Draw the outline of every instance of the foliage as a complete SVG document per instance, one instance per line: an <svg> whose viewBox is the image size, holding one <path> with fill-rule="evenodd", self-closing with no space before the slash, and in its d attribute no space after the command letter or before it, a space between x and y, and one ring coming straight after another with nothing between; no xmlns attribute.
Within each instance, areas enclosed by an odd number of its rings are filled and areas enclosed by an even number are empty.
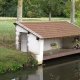
<svg viewBox="0 0 80 80"><path fill-rule="evenodd" d="M80 0L76 0L75 6L76 4L75 8L76 6L75 16L80 18Z"/></svg>
<svg viewBox="0 0 80 80"><path fill-rule="evenodd" d="M64 17L70 17L70 13L71 7L70 9L71 5L71 0L23 0L23 17L42 17L46 16L46 18L49 14L50 11L52 13L52 17L56 16L59 17L57 16ZM5 16L10 17L13 16L11 17L16 17L17 13L17 4L18 0L0 0L0 16L2 16L7 17ZM80 5L80 0L75 0L76 2L75 1L76 10L76 14L75 12L76 17L80 17L80 9L79 11Z"/></svg>
<svg viewBox="0 0 80 80"><path fill-rule="evenodd" d="M58 43L56 42L54 42L49 45L53 48L51 49L59 49Z"/></svg>
<svg viewBox="0 0 80 80"><path fill-rule="evenodd" d="M9 49L2 47L0 49L0 73L4 73L8 71L14 71L21 68L22 67L28 66L32 66L37 64L37 61L32 58L27 52L27 54L16 50Z"/></svg>
<svg viewBox="0 0 80 80"><path fill-rule="evenodd" d="M63 13L65 17L70 17L71 6L71 2L72 1L68 0L67 1L64 6ZM80 17L80 9L79 11L80 7L80 0L75 0L75 15L76 17Z"/></svg>
<svg viewBox="0 0 80 80"><path fill-rule="evenodd" d="M24 0L23 5L23 15L26 17L40 17L42 13L40 8L40 4L39 1L41 0L37 1L39 0Z"/></svg>
<svg viewBox="0 0 80 80"><path fill-rule="evenodd" d="M69 0L65 3L63 12L66 17L70 17L70 13L71 7L71 1Z"/></svg>
<svg viewBox="0 0 80 80"><path fill-rule="evenodd" d="M73 46L73 48L78 49L80 49L80 44L79 37L75 37L73 41L72 40Z"/></svg>
<svg viewBox="0 0 80 80"><path fill-rule="evenodd" d="M61 15L62 6L61 8L62 4L62 0L41 0L40 2L41 8L44 14L48 13L47 14L46 17L51 11L52 15L53 16L57 16Z"/></svg>
<svg viewBox="0 0 80 80"><path fill-rule="evenodd" d="M33 18L35 13L31 11L27 11L27 16L31 18L32 16Z"/></svg>
<svg viewBox="0 0 80 80"><path fill-rule="evenodd" d="M51 47L59 45L55 42L50 44L51 46Z"/></svg>
<svg viewBox="0 0 80 80"><path fill-rule="evenodd" d="M4 17L9 16L9 17L14 16L15 17L16 16L17 6L17 0L0 0L0 16L6 16Z"/></svg>

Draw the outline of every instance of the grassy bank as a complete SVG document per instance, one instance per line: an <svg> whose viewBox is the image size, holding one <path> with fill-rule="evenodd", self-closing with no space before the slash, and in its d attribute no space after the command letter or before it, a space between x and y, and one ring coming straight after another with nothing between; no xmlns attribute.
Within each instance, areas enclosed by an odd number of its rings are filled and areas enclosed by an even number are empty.
<svg viewBox="0 0 80 80"><path fill-rule="evenodd" d="M8 71L9 72L10 71L14 71L23 67L34 66L37 64L37 61L33 59L33 57L28 54L30 53L23 53L19 51L11 49L8 49L4 47L0 47L0 73L4 73Z"/></svg>
<svg viewBox="0 0 80 80"><path fill-rule="evenodd" d="M15 47L15 26L13 24L16 20L16 18L6 18L0 17L0 73L3 73L7 71L14 71L18 69L19 69L25 65L27 66L31 66L36 65L37 61L32 58L27 52L27 54L16 50ZM48 21L48 18L23 18L23 21ZM65 20L69 21L69 18L52 18L52 21L56 21ZM75 24L79 26L80 26L80 21L79 23L80 19L77 18L75 21Z"/></svg>

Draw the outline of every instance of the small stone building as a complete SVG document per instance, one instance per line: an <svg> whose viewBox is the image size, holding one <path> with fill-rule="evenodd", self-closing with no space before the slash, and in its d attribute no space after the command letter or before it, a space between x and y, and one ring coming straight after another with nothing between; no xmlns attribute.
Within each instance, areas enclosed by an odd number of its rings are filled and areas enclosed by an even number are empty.
<svg viewBox="0 0 80 80"><path fill-rule="evenodd" d="M45 60L58 57L64 56L72 54L79 53L80 51L79 47L80 48L79 44L80 36L79 38L80 34L80 28L73 24L66 21L59 21L55 22L18 22L14 23L16 27L15 26L16 30L16 49L20 50L24 52L32 52L32 55L34 55L35 59L38 60L38 64L42 64L43 62L43 60Z"/></svg>

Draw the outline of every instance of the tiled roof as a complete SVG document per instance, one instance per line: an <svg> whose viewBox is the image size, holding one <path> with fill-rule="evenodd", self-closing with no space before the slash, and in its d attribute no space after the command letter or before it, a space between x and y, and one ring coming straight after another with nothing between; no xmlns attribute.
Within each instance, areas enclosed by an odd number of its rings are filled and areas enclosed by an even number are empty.
<svg viewBox="0 0 80 80"><path fill-rule="evenodd" d="M80 35L80 28L66 21L59 21L57 22L20 22L20 24L21 24L33 31L38 34L44 38L53 38L66 37L75 36Z"/></svg>

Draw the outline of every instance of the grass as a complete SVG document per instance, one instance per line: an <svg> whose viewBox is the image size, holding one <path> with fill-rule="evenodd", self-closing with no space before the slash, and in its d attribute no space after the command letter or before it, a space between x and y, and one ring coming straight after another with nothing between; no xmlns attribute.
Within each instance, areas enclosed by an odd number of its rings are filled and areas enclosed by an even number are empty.
<svg viewBox="0 0 80 80"><path fill-rule="evenodd" d="M1 47L0 50L0 73L4 73L8 71L9 72L10 71L14 71L23 67L32 66L36 65L37 63L36 59L35 61L33 57L28 54L30 53L23 53L19 51L11 49L8 49L4 47Z"/></svg>
<svg viewBox="0 0 80 80"><path fill-rule="evenodd" d="M75 25L79 26L80 28L80 18L77 18L75 21Z"/></svg>
<svg viewBox="0 0 80 80"><path fill-rule="evenodd" d="M30 55L16 50L15 47L15 26L13 24L16 20L16 18L2 17L0 17L0 73L3 73L7 71L14 71L18 69L24 65L24 64L28 66L35 64L34 65L38 62L37 61L33 59ZM23 21L48 21L48 18L23 18ZM69 21L69 18L52 18L52 21L57 21L64 20ZM79 26L80 26L80 19L76 18L78 19L75 19L75 24Z"/></svg>
<svg viewBox="0 0 80 80"><path fill-rule="evenodd" d="M14 21L9 21L5 20L7 21L0 21L0 46L13 47L14 46L15 36L15 28L13 24Z"/></svg>

